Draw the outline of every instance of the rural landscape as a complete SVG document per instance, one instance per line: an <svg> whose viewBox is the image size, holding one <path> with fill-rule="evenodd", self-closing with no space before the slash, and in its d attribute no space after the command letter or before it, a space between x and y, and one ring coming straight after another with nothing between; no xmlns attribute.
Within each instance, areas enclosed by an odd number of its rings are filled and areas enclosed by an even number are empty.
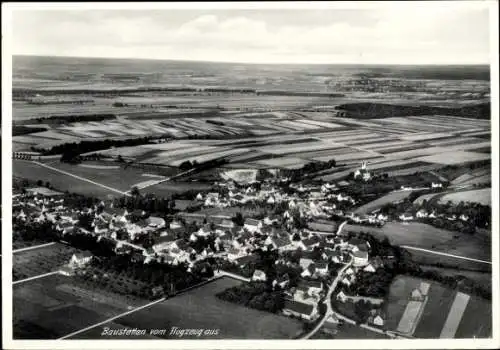
<svg viewBox="0 0 500 350"><path fill-rule="evenodd" d="M491 169L490 83L488 66L251 65L195 62L15 56L13 60L13 219L13 339L373 339L488 338L492 336Z"/></svg>

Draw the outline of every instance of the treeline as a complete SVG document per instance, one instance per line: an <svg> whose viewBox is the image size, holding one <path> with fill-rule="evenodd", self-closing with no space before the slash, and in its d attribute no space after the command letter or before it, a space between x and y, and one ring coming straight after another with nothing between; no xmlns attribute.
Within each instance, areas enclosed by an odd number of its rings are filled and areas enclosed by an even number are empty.
<svg viewBox="0 0 500 350"><path fill-rule="evenodd" d="M228 163L228 160L225 158L221 158L219 159L215 159L204 162L199 163L195 160L192 162L188 160L184 162L179 165L179 169L180 169L184 171L195 169L199 171L206 170L222 166L223 165Z"/></svg>
<svg viewBox="0 0 500 350"><path fill-rule="evenodd" d="M59 239L58 234L54 228L52 223L47 221L37 222L32 221L26 222L13 218L13 241L24 241L26 242L31 241L48 242L52 242Z"/></svg>
<svg viewBox="0 0 500 350"><path fill-rule="evenodd" d="M311 162L304 164L301 168L295 169L280 169L280 173L282 176L290 178L290 181L295 182L293 181L298 181L302 179L306 176L310 174L329 169L336 166L336 162L335 159L331 159L331 160L323 162L319 161Z"/></svg>
<svg viewBox="0 0 500 350"><path fill-rule="evenodd" d="M284 300L285 300L283 291L279 290L273 290L264 283L260 282L252 282L239 285L225 290L215 295L219 298L219 299L259 310L276 313L282 310L284 306Z"/></svg>
<svg viewBox="0 0 500 350"><path fill-rule="evenodd" d="M352 118L363 119L399 117L410 116L433 115L454 116L475 119L491 119L490 102L473 105L458 107L439 107L422 105L418 106L411 106L376 103L352 103L336 106L337 110L345 111L345 117Z"/></svg>
<svg viewBox="0 0 500 350"><path fill-rule="evenodd" d="M67 143L56 145L48 149L44 149L35 147L31 147L33 151L39 152L45 155L51 155L62 154L61 161L69 161L73 159L77 156L84 153L94 152L100 150L108 149L114 147L136 146L150 143L152 139L151 135L146 137L118 140L113 140L109 139L101 140L83 141L79 142Z"/></svg>
<svg viewBox="0 0 500 350"><path fill-rule="evenodd" d="M65 124L79 122L101 121L106 120L116 119L116 116L113 114L87 114L85 115L59 115L29 119L30 123L34 122L48 124Z"/></svg>
<svg viewBox="0 0 500 350"><path fill-rule="evenodd" d="M160 213L165 215L172 214L176 212L175 207L175 200L172 198L157 197L153 194L141 195L140 194L133 196L124 196L119 198L115 198L113 203L114 207L122 208L126 208L128 212L136 210L143 210L150 213Z"/></svg>
<svg viewBox="0 0 500 350"><path fill-rule="evenodd" d="M40 132L46 131L49 129L42 127L30 127L19 125L13 125L12 130L12 136L18 136L23 135Z"/></svg>
<svg viewBox="0 0 500 350"><path fill-rule="evenodd" d="M316 92L311 92L303 91L305 92L287 91L280 91L275 90L271 91L257 91L256 93L257 95L280 96L293 96L316 97L327 97L331 98L340 97L344 97L345 95L340 93L336 93Z"/></svg>

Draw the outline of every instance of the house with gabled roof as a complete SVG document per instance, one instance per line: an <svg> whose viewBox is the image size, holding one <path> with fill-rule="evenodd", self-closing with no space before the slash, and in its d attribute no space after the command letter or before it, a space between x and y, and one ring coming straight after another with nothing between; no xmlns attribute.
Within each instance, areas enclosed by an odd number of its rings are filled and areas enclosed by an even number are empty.
<svg viewBox="0 0 500 350"><path fill-rule="evenodd" d="M78 252L73 254L70 260L68 266L73 267L82 268L83 267L91 261L93 256L92 255L89 251L85 251L81 252Z"/></svg>
<svg viewBox="0 0 500 350"><path fill-rule="evenodd" d="M275 289L276 286L280 286L283 289L287 287L290 282L290 279L288 274L287 273L285 274L280 276L273 280L272 284Z"/></svg>
<svg viewBox="0 0 500 350"><path fill-rule="evenodd" d="M368 252L360 250L356 250L358 251L353 251L351 254L353 258L353 265L357 267L360 267L365 266L368 264L368 260L369 256L368 257Z"/></svg>
<svg viewBox="0 0 500 350"><path fill-rule="evenodd" d="M325 249L322 254L323 259L334 262L335 263L341 263L342 261L342 254L340 251L336 250Z"/></svg>
<svg viewBox="0 0 500 350"><path fill-rule="evenodd" d="M314 262L307 267L308 268L303 269L302 273L301 274L302 277L312 277L314 276L316 272L316 268Z"/></svg>
<svg viewBox="0 0 500 350"><path fill-rule="evenodd" d="M254 233L255 232L259 231L262 227L262 222L259 220L254 219L250 218L247 218L244 223L244 228L250 232Z"/></svg>
<svg viewBox="0 0 500 350"><path fill-rule="evenodd" d="M315 273L320 276L325 276L327 275L329 271L328 262L324 261L318 261L316 262L315 263L315 269L316 269Z"/></svg>
<svg viewBox="0 0 500 350"><path fill-rule="evenodd" d="M254 281L266 281L266 273L264 271L256 269L253 274L251 280Z"/></svg>
<svg viewBox="0 0 500 350"><path fill-rule="evenodd" d="M318 310L316 305L310 304L305 303L293 300L285 300L285 302L283 310L283 314L289 316L293 315L293 316L302 318L308 321L312 321L316 320L319 316Z"/></svg>

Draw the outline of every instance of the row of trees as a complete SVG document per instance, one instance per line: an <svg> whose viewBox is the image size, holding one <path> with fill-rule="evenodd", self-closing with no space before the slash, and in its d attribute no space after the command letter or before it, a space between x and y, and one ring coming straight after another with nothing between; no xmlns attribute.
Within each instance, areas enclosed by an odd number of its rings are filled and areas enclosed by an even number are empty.
<svg viewBox="0 0 500 350"><path fill-rule="evenodd" d="M281 170L281 174L285 177L289 177L291 182L299 181L308 175L324 170L332 168L336 166L336 162L335 159L331 159L331 160L323 162L319 161L311 162L304 164L301 168L297 169L285 169Z"/></svg>
<svg viewBox="0 0 500 350"><path fill-rule="evenodd" d="M51 155L62 154L61 161L65 161L69 159L72 159L81 154L115 147L136 146L150 143L153 138L149 136L147 137L135 138L120 140L114 140L110 139L86 141L67 143L56 145L48 149L44 149L32 147L33 151L37 151L45 155Z"/></svg>
<svg viewBox="0 0 500 350"><path fill-rule="evenodd" d="M218 298L254 309L276 313L282 310L284 306L284 300L285 300L283 291L270 289L265 283L259 282L253 282L246 284L242 284L225 290L215 295L218 297Z"/></svg>
<svg viewBox="0 0 500 350"><path fill-rule="evenodd" d="M115 207L121 208L125 208L129 211L138 210L143 210L150 213L160 213L165 215L172 214L176 212L175 207L175 200L172 198L157 197L153 194L140 195L139 191L137 189L136 191L132 190L131 192L132 196L124 196L119 198L115 198L113 203Z"/></svg>

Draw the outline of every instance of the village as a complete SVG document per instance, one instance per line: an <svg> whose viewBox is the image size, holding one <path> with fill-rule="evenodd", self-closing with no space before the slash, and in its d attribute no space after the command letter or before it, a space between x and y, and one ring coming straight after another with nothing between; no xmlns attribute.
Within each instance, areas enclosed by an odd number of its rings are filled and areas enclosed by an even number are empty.
<svg viewBox="0 0 500 350"><path fill-rule="evenodd" d="M320 318L325 297L335 289L338 301L353 303L363 300L362 296L348 294L347 289L356 283L357 272L373 273L384 265L380 258L370 256L370 244L365 240L344 232L342 228L348 220L352 220L352 212L346 211L356 205L356 200L340 191L335 184L325 183L320 186L290 184L292 194L281 191L279 184L283 179L245 186L236 186L232 180L216 183L217 192L198 193L194 200L201 209L214 208L224 209L259 202L275 209L263 218L244 217L240 214L233 217L228 216L181 212L169 217L152 216L144 210L120 208L104 201L87 208L72 208L65 205L64 194L44 187L29 188L15 195L13 200L14 222L51 223L63 241L74 235L87 235L95 237L100 241L112 242L116 255L129 254L133 261L148 264L154 262L172 265L186 264L188 273L198 264L208 260L215 263L214 274L226 273L239 276L246 281L270 283L275 290L284 291L282 314L312 322ZM67 264L59 269L60 273L70 277L86 266L92 259L91 253L86 251L82 253L75 253ZM369 321L376 326L384 326L383 317L376 306L382 300L377 298ZM271 265L256 264L259 260L258 252L272 252L274 259ZM367 221L383 224L387 218L381 215L369 215ZM340 320L332 314L324 321L336 324ZM333 216L339 220L330 220Z"/></svg>
<svg viewBox="0 0 500 350"><path fill-rule="evenodd" d="M239 183L229 178L214 183L211 190L187 195L191 199L184 210L174 210L175 202L168 202L168 214L147 211L140 199L157 200L149 195L142 196L137 189L132 189L133 196L118 200L98 200L87 206L72 204L71 195L41 186L17 189L13 197L13 215L14 229L23 227L24 231L33 224L52 228L55 234L47 238L70 244L86 236L111 248L114 254L144 266L169 266L208 280L226 275L245 282L244 287L226 291L217 296L224 300L245 304L261 310L276 312L305 322L307 332L304 337L312 336L321 327L325 333L335 334L337 327L345 322L361 326L390 337L405 336L385 327L386 319L384 305L394 273L395 256L397 248L375 239L366 232L345 230L345 224L382 227L389 220L404 222L445 216L414 205L412 210L401 213L397 203L388 203L396 208L389 212L385 206L365 214L357 213L361 200L346 190L346 181L315 183L291 183L285 178L278 176L264 180ZM88 249L73 254L67 263L58 270L59 274L67 276L86 276L96 258ZM148 284L146 297L175 296L175 281L167 285ZM349 181L369 183L372 177L364 161ZM245 288L256 295L261 289L269 292L258 301L254 296L244 302ZM408 296L408 300L424 299L423 293L417 288ZM468 221L468 216L464 213L452 220ZM442 188L442 184L433 183L428 188ZM35 234L37 239L44 238Z"/></svg>

